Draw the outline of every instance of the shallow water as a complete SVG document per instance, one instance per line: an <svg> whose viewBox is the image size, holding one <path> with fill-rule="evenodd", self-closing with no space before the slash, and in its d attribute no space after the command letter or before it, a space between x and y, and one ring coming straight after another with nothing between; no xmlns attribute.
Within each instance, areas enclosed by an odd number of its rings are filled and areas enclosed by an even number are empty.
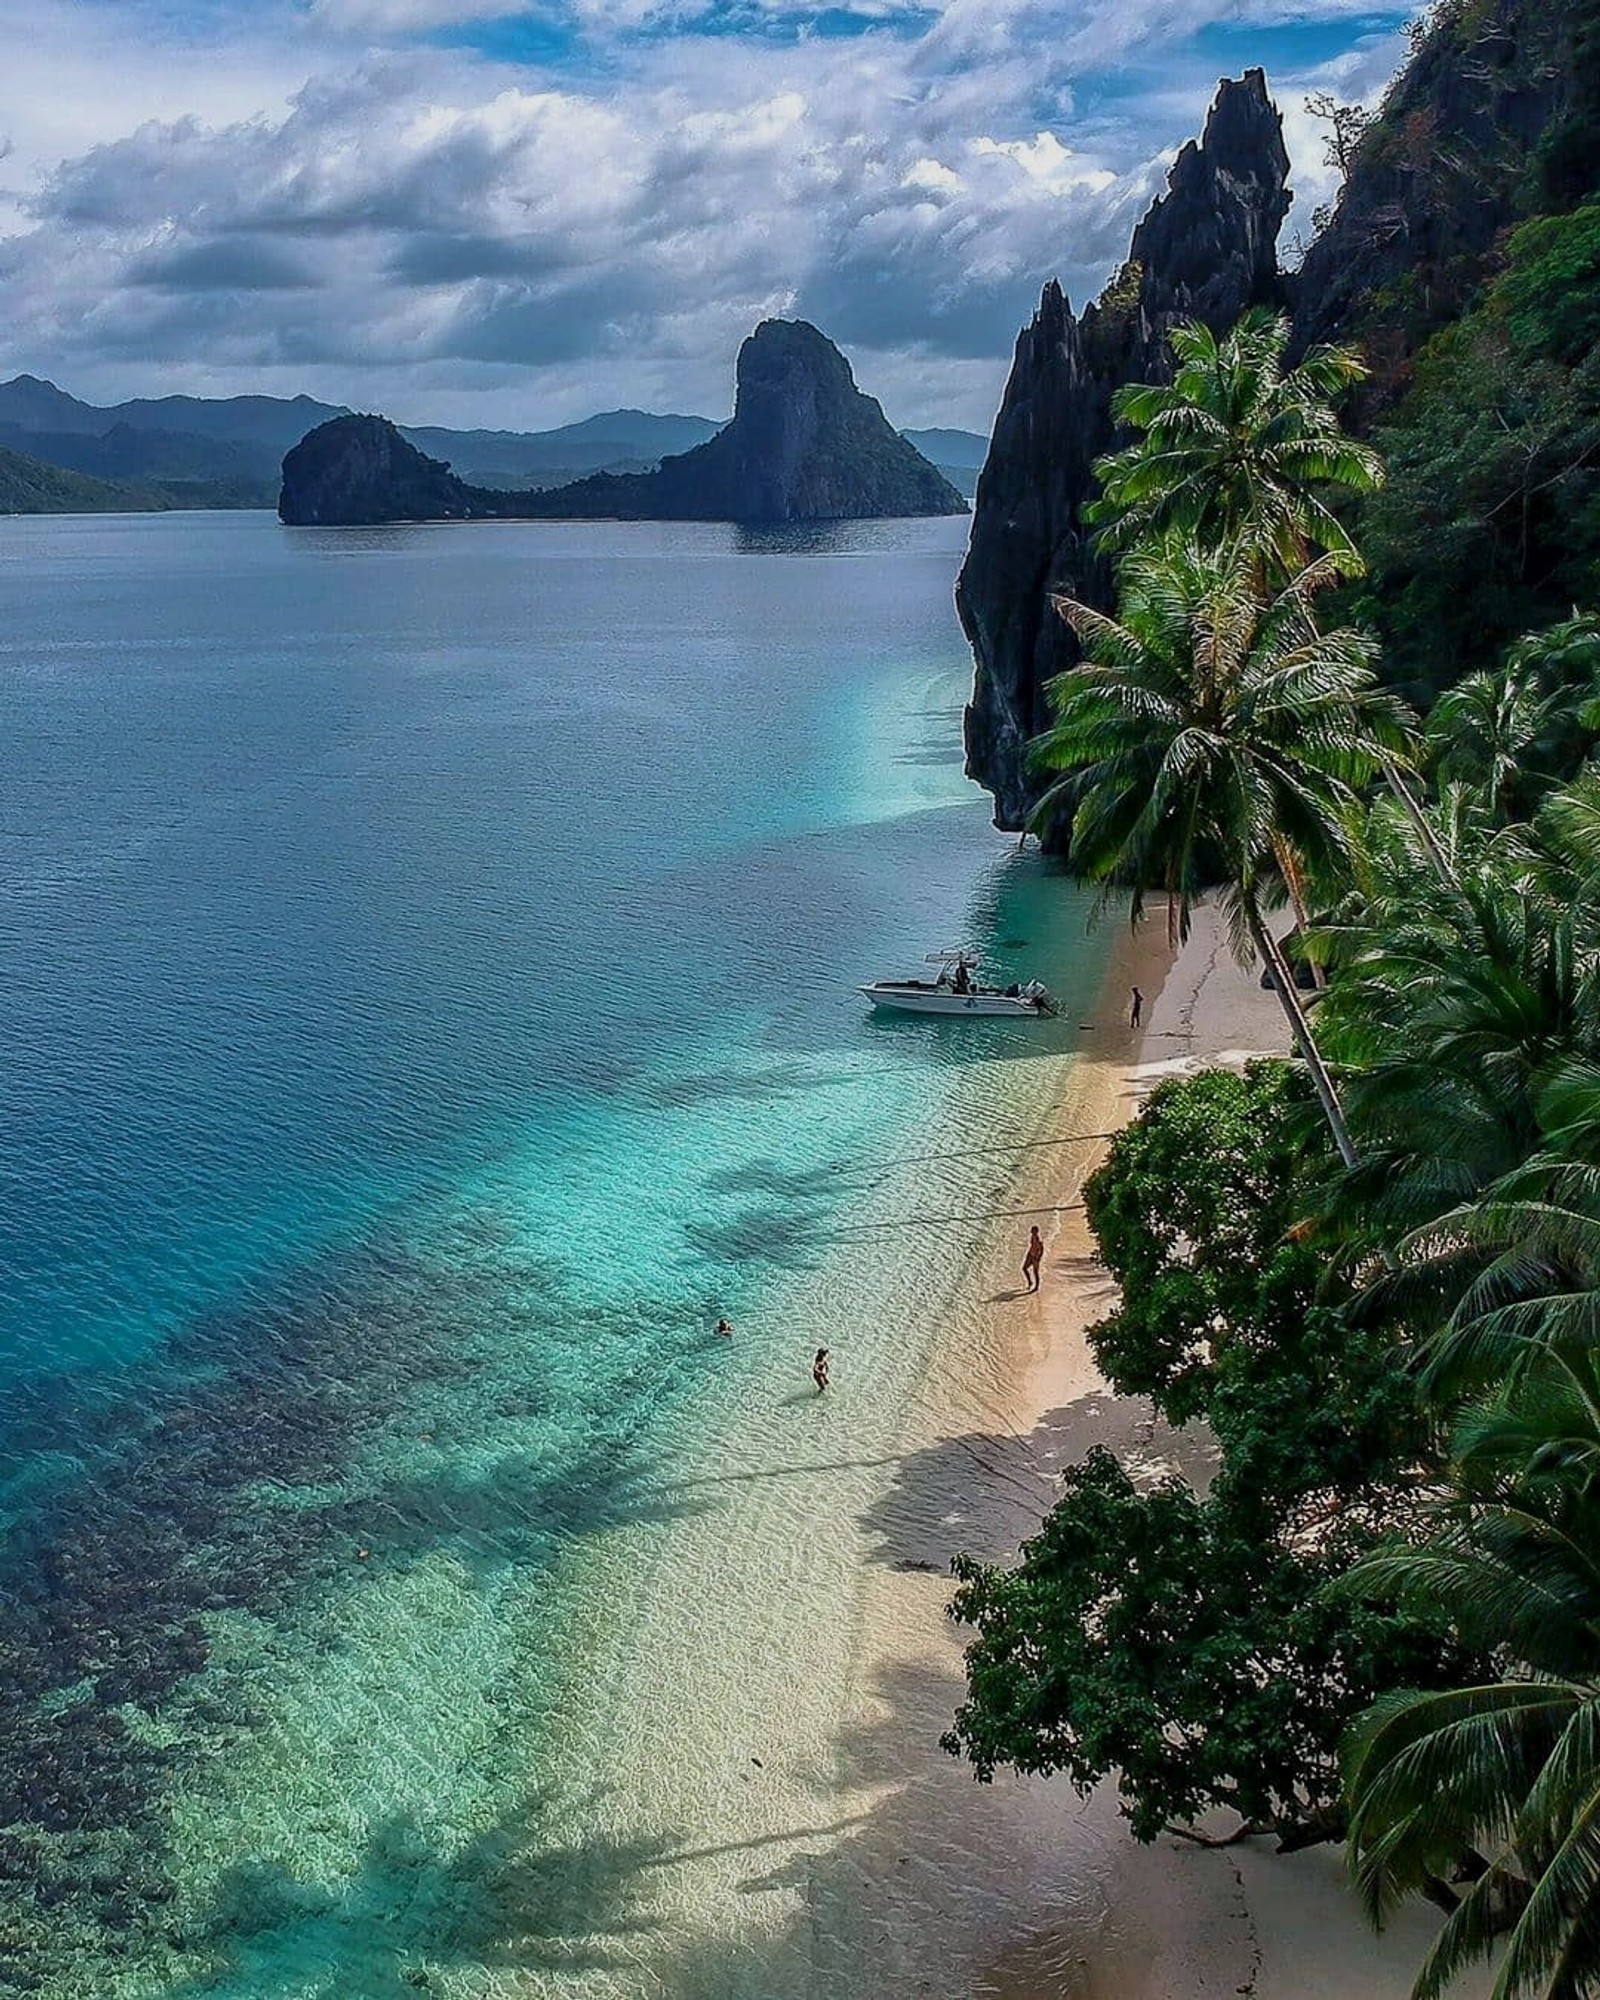
<svg viewBox="0 0 1600 2000"><path fill-rule="evenodd" d="M0 1567L0 1988L66 1997L871 1992L870 1949L796 1922L804 1871L753 1892L747 1856L828 1787L865 1525L948 1295L1033 1125L1100 971L1069 892L995 834L960 769L959 714L970 667L949 603L964 523L879 524L782 537L642 524L286 533L262 515L0 522L0 965L9 1058L0 1076L0 1501L10 1532ZM1068 997L1053 1025L874 1021L852 987L962 938ZM836 1391L819 1403L807 1376L816 1344L833 1347Z"/></svg>

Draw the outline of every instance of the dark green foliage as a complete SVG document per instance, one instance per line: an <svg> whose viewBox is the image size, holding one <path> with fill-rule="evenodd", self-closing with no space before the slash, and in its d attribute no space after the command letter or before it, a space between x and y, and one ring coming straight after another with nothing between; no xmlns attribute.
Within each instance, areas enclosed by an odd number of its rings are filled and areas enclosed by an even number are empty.
<svg viewBox="0 0 1600 2000"><path fill-rule="evenodd" d="M1423 1439L1400 1357L1386 1329L1352 1327L1334 1305L1315 1303L1323 1269L1312 1251L1288 1239L1303 1175L1326 1173L1330 1157L1302 1078L1282 1064L1260 1064L1243 1077L1217 1072L1163 1085L1090 1183L1090 1212L1124 1304L1092 1337L1115 1388L1148 1390L1169 1418L1207 1414L1221 1454L1218 1471L1203 1496L1177 1478L1143 1491L1111 1454L1098 1450L1067 1476L1064 1495L1012 1570L960 1560L954 1614L978 1628L968 1653L969 1695L946 1742L987 1778L1000 1765L1065 1774L1085 1790L1116 1769L1126 1814L1141 1839L1220 1806L1294 1841L1338 1831L1337 1742L1355 1711L1398 1680L1430 1686L1456 1661L1427 1624L1370 1604L1332 1604L1319 1593L1409 1509L1407 1477Z"/></svg>
<svg viewBox="0 0 1600 2000"><path fill-rule="evenodd" d="M66 470L6 449L0 449L0 514L15 514L161 511L171 504L166 498L148 490L110 483Z"/></svg>
<svg viewBox="0 0 1600 2000"><path fill-rule="evenodd" d="M1085 1792L1113 1770L1134 1835L1145 1841L1221 1806L1291 1841L1334 1836L1338 1829L1337 1743L1353 1712L1396 1679L1437 1673L1438 1651L1416 1622L1369 1608L1334 1607L1317 1596L1319 1584L1347 1567L1350 1545L1337 1535L1314 1557L1259 1540L1226 1504L1172 1479L1141 1493L1112 1454L1098 1449L1067 1476L1064 1496L1012 1572L961 1561L955 1610L980 1633L968 1656L969 1694L948 1740L987 1778L1002 1763L1031 1772L1064 1773Z"/></svg>
<svg viewBox="0 0 1600 2000"><path fill-rule="evenodd" d="M1407 1894L1424 1891L1448 1901L1439 1878L1450 1873L1464 1884L1415 1985L1416 2000L1434 2000L1467 1965L1496 1958L1495 2000L1581 2000L1595 1992L1600 1955L1600 1579L1595 1553L1600 1546L1600 1374L1589 1351L1565 1360L1547 1351L1534 1366L1466 1412L1457 1427L1449 1469L1457 1493L1436 1505L1416 1542L1384 1551L1361 1565L1336 1593L1442 1616L1498 1669L1476 1683L1433 1693L1400 1688L1365 1715L1347 1745L1351 1861L1368 1910L1379 1920Z"/></svg>
<svg viewBox="0 0 1600 2000"><path fill-rule="evenodd" d="M1388 678L1425 699L1493 660L1515 636L1600 599L1600 202L1589 202L1566 216L1541 218L1512 233L1505 272L1474 311L1432 341L1419 358L1415 387L1378 439L1389 461L1389 485L1363 507L1358 533L1368 555L1372 582L1363 609L1384 636Z"/></svg>
<svg viewBox="0 0 1600 2000"><path fill-rule="evenodd" d="M1552 1076L1570 1056L1600 1058L1600 906L1592 888L1600 871L1600 783L1592 773L1547 797L1534 824L1498 828L1482 814L1468 814L1452 836L1452 873L1441 879L1374 823L1360 882L1336 934L1342 969L1319 1012L1320 1032L1345 1074L1349 1111L1363 1141L1363 1163L1345 1185L1341 1204L1351 1228L1376 1232L1392 1245L1469 1203L1522 1164L1543 1144L1540 1099Z"/></svg>
<svg viewBox="0 0 1600 2000"><path fill-rule="evenodd" d="M1284 1064L1260 1063L1241 1076L1219 1070L1157 1086L1136 1122L1119 1134L1085 1188L1086 1209L1104 1262L1122 1292L1118 1310L1090 1331L1089 1339L1103 1372L1127 1393L1151 1395L1175 1425L1210 1413L1220 1358L1237 1338L1252 1339L1310 1301L1319 1266L1315 1253L1287 1238L1295 1215L1295 1185L1308 1163L1308 1136L1294 1111L1311 1103L1303 1081ZM1320 1166L1325 1152L1315 1145L1310 1157Z"/></svg>
<svg viewBox="0 0 1600 2000"><path fill-rule="evenodd" d="M1600 618L1576 617L1519 641L1500 668L1472 673L1441 697L1429 717L1428 735L1439 783L1465 785L1495 824L1505 825L1528 819L1553 787L1576 778L1600 742Z"/></svg>
<svg viewBox="0 0 1600 2000"><path fill-rule="evenodd" d="M1568 6L1561 68L1569 84L1570 98L1563 112L1544 137L1537 153L1540 184L1544 198L1555 208L1571 206L1600 187L1600 10L1588 3Z"/></svg>
<svg viewBox="0 0 1600 2000"><path fill-rule="evenodd" d="M1541 218L1525 225L1511 238L1509 266L1496 291L1505 312L1508 329L1520 353L1571 367L1581 364L1600 340L1600 201L1590 201L1570 215Z"/></svg>

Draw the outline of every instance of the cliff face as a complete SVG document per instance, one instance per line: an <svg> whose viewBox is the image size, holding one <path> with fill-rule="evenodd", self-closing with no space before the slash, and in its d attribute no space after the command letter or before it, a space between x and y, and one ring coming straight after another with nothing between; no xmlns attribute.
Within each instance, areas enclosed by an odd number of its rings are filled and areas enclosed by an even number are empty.
<svg viewBox="0 0 1600 2000"><path fill-rule="evenodd" d="M858 390L845 357L818 330L804 322L766 321L744 342L738 358L735 417L716 437L644 474L598 474L552 490L516 493L471 487L409 445L393 426L378 418L341 418L312 433L285 458L280 517L293 525L355 524L414 519L561 518L723 520L764 523L965 513L966 501L933 465L893 430L877 402Z"/></svg>
<svg viewBox="0 0 1600 2000"><path fill-rule="evenodd" d="M1222 84L1199 143L1185 146L1171 171L1167 189L1134 232L1128 265L1100 301L1076 319L1056 282L1046 285L1035 319L1021 335L978 489L970 547L957 587L957 609L977 660L973 695L965 720L968 773L994 794L996 825L1019 830L1037 794L1024 769L1025 744L1045 725L1044 684L1076 658L1073 636L1048 601L1057 592L1109 607L1111 579L1091 548L1082 514L1097 490L1091 466L1112 442L1111 398L1127 382L1157 380L1169 369L1164 337L1175 317L1199 318L1220 332L1251 305L1282 300L1275 245L1290 201L1281 124L1259 69Z"/></svg>
<svg viewBox="0 0 1600 2000"><path fill-rule="evenodd" d="M580 482L549 496L555 512L581 515L622 513L649 518L732 520L751 524L965 513L966 501L933 465L893 429L876 400L858 390L846 358L814 327L804 321L764 321L742 345L737 364L734 418L723 431L691 452L665 460L655 473Z"/></svg>
<svg viewBox="0 0 1600 2000"><path fill-rule="evenodd" d="M1600 21L1591 0L1475 0L1442 9L1359 144L1332 216L1292 282L1295 357L1316 342L1360 339L1375 373L1358 416L1369 420L1407 386L1410 358L1433 331L1459 314L1495 263L1501 233L1539 199L1529 181L1541 181L1548 204L1560 207L1592 184L1596 168L1595 121L1600 102Z"/></svg>

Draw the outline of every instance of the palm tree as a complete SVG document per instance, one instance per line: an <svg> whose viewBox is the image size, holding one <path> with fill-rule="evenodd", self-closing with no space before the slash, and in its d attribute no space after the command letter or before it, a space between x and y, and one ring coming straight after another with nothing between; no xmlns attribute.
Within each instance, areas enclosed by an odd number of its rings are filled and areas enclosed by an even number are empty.
<svg viewBox="0 0 1600 2000"><path fill-rule="evenodd" d="M1057 600L1083 647L1084 659L1049 685L1053 724L1032 746L1034 769L1056 778L1033 815L1036 831L1070 812L1069 866L1080 879L1101 884L1104 901L1128 891L1136 923L1151 892L1164 892L1174 939L1186 938L1197 899L1220 890L1241 958L1248 938L1269 971L1345 1163L1357 1159L1331 1077L1317 1050L1291 974L1266 923L1266 909L1320 874L1344 869L1360 790L1384 760L1405 755L1408 714L1375 680L1371 638L1349 627L1323 634L1312 616L1313 597L1339 574L1330 556L1303 567L1282 589L1263 601L1255 549L1246 537L1210 550L1187 535L1132 551L1122 565L1120 620L1073 600Z"/></svg>
<svg viewBox="0 0 1600 2000"><path fill-rule="evenodd" d="M1356 858L1356 890L1314 940L1344 966L1317 1019L1321 1045L1347 1073L1350 1113L1363 1135L1363 1163L1333 1198L1351 1240L1401 1244L1400 1275L1380 1281L1415 1329L1451 1328L1429 1355L1439 1383L1509 1366L1518 1348L1503 1337L1550 1312L1531 1303L1600 1289L1600 1242L1589 1244L1587 1215L1600 1239L1600 893L1600 772L1548 797L1532 826L1494 828L1481 806L1464 807L1458 792L1445 803L1461 809L1452 843L1453 877L1442 882L1376 813Z"/></svg>
<svg viewBox="0 0 1600 2000"><path fill-rule="evenodd" d="M1318 490L1371 491L1381 485L1385 471L1380 454L1345 435L1333 405L1368 373L1354 349L1319 345L1290 371L1283 367L1290 322L1266 307L1246 312L1221 339L1201 322L1179 322L1167 336L1176 366L1171 384L1126 385L1112 400L1116 420L1143 433L1133 443L1097 462L1103 495L1086 510L1104 549L1116 554L1173 529L1188 531L1205 545L1244 539L1259 555L1262 591L1284 586L1321 551L1346 578L1364 574L1365 560ZM1385 758L1378 765L1440 875L1449 876L1449 860L1395 761Z"/></svg>
<svg viewBox="0 0 1600 2000"><path fill-rule="evenodd" d="M1600 1351L1600 1067L1571 1055L1554 1064L1536 1100L1543 1144L1528 1159L1497 1179L1474 1201L1447 1212L1417 1231L1400 1246L1410 1265L1445 1281L1439 1288L1453 1294L1453 1309L1420 1350L1422 1390L1436 1400L1449 1400L1487 1380L1513 1386L1525 1375L1554 1367L1587 1367Z"/></svg>
<svg viewBox="0 0 1600 2000"><path fill-rule="evenodd" d="M1491 810L1504 822L1526 815L1553 786L1577 776L1600 736L1600 619L1577 617L1519 639L1501 666L1469 675L1440 697L1430 716L1428 733L1441 779L1459 779L1478 787Z"/></svg>
<svg viewBox="0 0 1600 2000"><path fill-rule="evenodd" d="M1377 1596L1450 1627L1467 1646L1520 1665L1478 1685L1440 1692L1399 1692L1374 1705L1351 1732L1346 1761L1350 1862L1369 1911L1378 1922L1405 1895L1425 1892L1452 1909L1413 1987L1413 2000L1435 2000L1461 1970L1501 1949L1493 2000L1578 2000L1600 1989L1600 1371L1593 1353L1569 1361L1553 1355L1467 1414L1458 1428L1451 1468L1460 1494L1440 1506L1426 1540L1367 1559L1335 1588L1337 1594ZM1444 1883L1453 1872L1469 1879L1459 1895Z"/></svg>
<svg viewBox="0 0 1600 2000"><path fill-rule="evenodd" d="M1595 1006L1594 970L1576 944L1571 910L1545 894L1538 858L1512 833L1485 840L1481 825L1455 853L1453 879L1442 880L1406 847L1368 820L1367 841L1382 840L1378 854L1358 856L1359 893L1316 934L1315 946L1336 956L1346 975L1333 984L1318 1020L1323 1045L1350 1075L1351 1110L1364 1135L1364 1164L1343 1199L1390 1240L1428 1227L1445 1213L1477 1200L1502 1176L1520 1167L1540 1144L1537 1093Z"/></svg>
<svg viewBox="0 0 1600 2000"><path fill-rule="evenodd" d="M1440 696L1428 718L1428 739L1436 754L1439 778L1476 784L1486 804L1502 824L1513 819L1516 793L1532 754L1551 725L1556 709L1556 698L1543 690L1533 676L1510 663L1498 670L1483 670L1468 676Z"/></svg>
<svg viewBox="0 0 1600 2000"><path fill-rule="evenodd" d="M1143 435L1097 464L1103 497L1088 510L1105 548L1118 553L1175 527L1213 544L1248 534L1278 581L1295 575L1317 550L1328 554L1345 574L1360 574L1363 564L1354 544L1317 489L1372 490L1382 483L1380 455L1346 436L1332 407L1367 371L1352 349L1316 347L1291 371L1282 365L1290 329L1286 318L1260 308L1248 312L1220 339L1201 323L1179 323L1168 334L1176 369L1171 384L1126 386L1113 399L1114 418Z"/></svg>

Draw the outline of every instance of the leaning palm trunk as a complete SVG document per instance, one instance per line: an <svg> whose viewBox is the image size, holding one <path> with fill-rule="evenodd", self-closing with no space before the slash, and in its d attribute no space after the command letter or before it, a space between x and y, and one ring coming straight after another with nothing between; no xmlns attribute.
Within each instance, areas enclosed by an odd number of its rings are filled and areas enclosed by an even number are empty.
<svg viewBox="0 0 1600 2000"><path fill-rule="evenodd" d="M1346 1169L1354 1169L1359 1163L1359 1156L1343 1112L1333 1079L1317 1047L1292 974L1277 943L1259 913L1253 899L1246 898L1244 911L1250 934L1276 988L1297 1049L1310 1074L1320 1104Z"/></svg>
<svg viewBox="0 0 1600 2000"><path fill-rule="evenodd" d="M1453 885L1457 879L1454 868L1434 829L1410 789L1397 765L1389 757L1382 761L1383 775L1392 794L1401 805L1423 848L1430 858L1440 879Z"/></svg>

